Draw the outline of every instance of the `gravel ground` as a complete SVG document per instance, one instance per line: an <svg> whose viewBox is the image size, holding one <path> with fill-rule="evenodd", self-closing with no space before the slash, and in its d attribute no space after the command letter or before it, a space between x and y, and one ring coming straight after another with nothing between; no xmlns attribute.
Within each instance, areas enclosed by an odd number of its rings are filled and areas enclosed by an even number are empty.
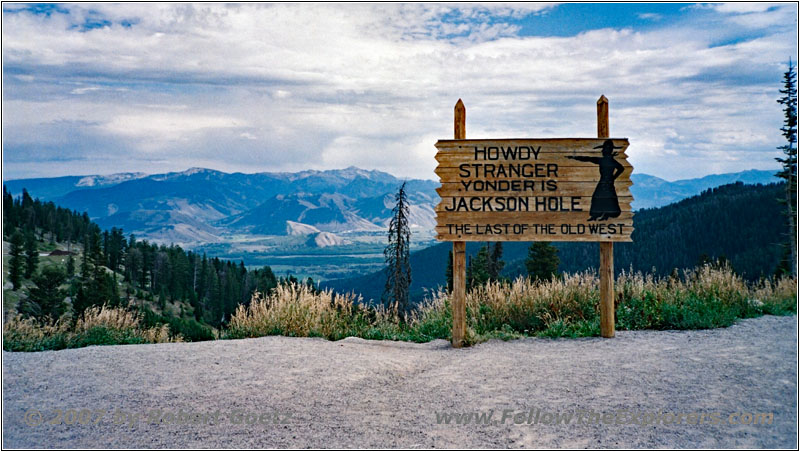
<svg viewBox="0 0 800 452"><path fill-rule="evenodd" d="M42 353L3 353L3 448L339 448L343 447L530 448L797 448L797 317L763 317L739 322L731 328L701 331L619 331L616 339L492 341L456 351L443 340L422 345L350 338L335 343L320 339L278 337L198 343L95 347ZM437 413L493 413L488 425L437 423ZM741 425L749 418L744 413L773 413L771 425ZM574 414L569 424L547 424L555 414ZM603 423L602 415L613 417L623 410L618 423ZM685 416L676 424L678 413L698 413L698 417ZM736 425L727 423L731 414ZM66 413L59 419L56 409Z"/></svg>

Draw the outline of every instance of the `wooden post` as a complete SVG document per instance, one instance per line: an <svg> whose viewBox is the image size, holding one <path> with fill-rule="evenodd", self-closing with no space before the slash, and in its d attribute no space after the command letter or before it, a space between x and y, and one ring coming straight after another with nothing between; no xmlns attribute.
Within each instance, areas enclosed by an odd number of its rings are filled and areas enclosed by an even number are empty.
<svg viewBox="0 0 800 452"><path fill-rule="evenodd" d="M600 318L601 336L605 338L613 338L615 334L614 281L613 256L613 242L600 242ZM597 128L598 138L606 138L610 137L609 126L609 118L608 99L603 95L597 100Z"/></svg>
<svg viewBox="0 0 800 452"><path fill-rule="evenodd" d="M453 287L451 304L453 321L452 334L452 346L456 348L462 347L464 343L466 331L466 268L465 255L466 243L463 241L453 241ZM460 98L454 107L454 139L465 139L465 106Z"/></svg>

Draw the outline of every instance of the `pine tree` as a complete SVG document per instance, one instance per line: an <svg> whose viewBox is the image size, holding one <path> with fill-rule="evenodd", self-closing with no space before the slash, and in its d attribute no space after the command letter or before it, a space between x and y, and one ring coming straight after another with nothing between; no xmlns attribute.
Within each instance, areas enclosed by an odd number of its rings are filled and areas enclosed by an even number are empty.
<svg viewBox="0 0 800 452"><path fill-rule="evenodd" d="M713 264L713 261L710 256L706 253L701 253L701 254L698 258L696 266L698 267L702 267L704 266Z"/></svg>
<svg viewBox="0 0 800 452"><path fill-rule="evenodd" d="M53 320L58 319L64 312L66 308L64 301L66 294L60 287L65 282L65 274L60 270L53 266L45 266L40 273L33 277L34 287L29 290L28 301L20 311L38 318L42 318L49 317Z"/></svg>
<svg viewBox="0 0 800 452"><path fill-rule="evenodd" d="M490 280L489 267L490 258L487 245L480 248L480 249L475 258L470 261L470 269L468 269L469 278L468 279L467 285L469 289L485 285Z"/></svg>
<svg viewBox="0 0 800 452"><path fill-rule="evenodd" d="M528 256L525 262L526 268L530 277L535 280L549 280L558 274L558 268L559 262L558 253L558 249L553 246L548 242L533 242L529 248Z"/></svg>
<svg viewBox="0 0 800 452"><path fill-rule="evenodd" d="M494 245L490 249L488 266L489 280L496 281L502 280L500 274L506 263L502 261L503 247L502 242L494 242ZM489 247L488 243L486 247Z"/></svg>
<svg viewBox="0 0 800 452"><path fill-rule="evenodd" d="M90 251L91 247L88 232L84 237L83 250L81 258L80 273L81 278L85 280L89 277L90 265Z"/></svg>
<svg viewBox="0 0 800 452"><path fill-rule="evenodd" d="M8 191L6 186L3 184L3 237L10 237L15 230L15 225L17 224L15 204L13 197Z"/></svg>
<svg viewBox="0 0 800 452"><path fill-rule="evenodd" d="M465 288L467 292L472 288L471 284L473 279L473 273L472 256L468 254L467 258L466 269L465 274L466 272L465 279L466 277Z"/></svg>
<svg viewBox="0 0 800 452"><path fill-rule="evenodd" d="M384 250L387 272L387 279L383 296L384 303L395 311L404 320L409 309L409 293L411 284L410 249L410 231L408 222L409 210L405 188L405 181L400 187L395 197L396 204L392 211L393 215L389 225L388 244Z"/></svg>
<svg viewBox="0 0 800 452"><path fill-rule="evenodd" d="M797 244L796 240L797 220L797 96L795 67L790 60L788 69L784 74L784 89L779 91L783 96L776 101L784 106L784 124L781 130L787 141L785 145L777 147L785 154L785 158L775 158L784 167L776 175L786 181L785 197L781 200L785 207L785 211L789 228L788 259L790 273L796 276L797 260Z"/></svg>
<svg viewBox="0 0 800 452"><path fill-rule="evenodd" d="M165 288L162 286L161 290L158 297L158 305L162 313L166 310L167 300L167 294Z"/></svg>
<svg viewBox="0 0 800 452"><path fill-rule="evenodd" d="M448 253L448 259L446 269L446 276L447 292L452 294L453 286L453 253L451 249Z"/></svg>
<svg viewBox="0 0 800 452"><path fill-rule="evenodd" d="M75 272L75 260L72 254L70 254L67 261L66 268L66 276L70 278L74 276Z"/></svg>
<svg viewBox="0 0 800 452"><path fill-rule="evenodd" d="M10 257L9 268L9 277L13 286L13 290L17 290L21 285L21 280L24 270L24 260L23 256L24 238L19 231L15 231L11 237Z"/></svg>
<svg viewBox="0 0 800 452"><path fill-rule="evenodd" d="M39 258L37 245L35 236L32 231L28 231L25 236L25 274L24 272L26 278L31 278L36 271Z"/></svg>
<svg viewBox="0 0 800 452"><path fill-rule="evenodd" d="M76 320L83 314L86 309L92 306L92 300L90 300L88 295L86 286L83 284L78 284L76 294L72 302L73 315L73 319Z"/></svg>

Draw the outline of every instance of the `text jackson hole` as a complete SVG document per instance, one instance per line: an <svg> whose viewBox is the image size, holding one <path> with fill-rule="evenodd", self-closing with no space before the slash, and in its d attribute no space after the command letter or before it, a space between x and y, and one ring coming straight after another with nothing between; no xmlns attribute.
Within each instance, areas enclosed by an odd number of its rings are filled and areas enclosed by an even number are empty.
<svg viewBox="0 0 800 452"><path fill-rule="evenodd" d="M552 192L557 190L558 165L554 163L466 163L458 166L461 185L464 191L491 191L495 192L512 191ZM450 198L449 205L445 200L444 209L450 212L529 212L546 211L567 212L585 210L579 205L581 196L465 196ZM520 146L511 148L495 147L475 148L475 160L496 160L505 159L528 160L538 160L541 147ZM496 180L501 178L519 178L508 180Z"/></svg>

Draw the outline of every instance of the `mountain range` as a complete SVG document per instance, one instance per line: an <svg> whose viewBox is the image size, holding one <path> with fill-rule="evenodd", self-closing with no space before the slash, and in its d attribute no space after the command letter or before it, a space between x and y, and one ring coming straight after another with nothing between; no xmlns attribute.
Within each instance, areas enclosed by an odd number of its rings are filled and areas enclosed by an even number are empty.
<svg viewBox="0 0 800 452"><path fill-rule="evenodd" d="M152 175L128 173L105 176L72 176L52 178L10 180L5 182L8 191L17 197L25 187L32 196L81 212L85 211L103 228L119 227L140 237L163 243L195 244L223 241L223 236L235 234L284 235L329 233L320 237L323 243L336 242L335 233L355 231L382 231L387 227L394 201L394 194L403 181L387 173L351 167L347 169L290 173L228 173L202 168L192 168L186 171ZM438 199L435 182L426 180L407 180L407 190L411 208L411 227L428 230L434 227L434 206Z"/></svg>
<svg viewBox="0 0 800 452"><path fill-rule="evenodd" d="M24 188L33 196L81 212L85 212L103 228L117 227L143 238L162 243L193 244L222 242L232 235L311 235L310 245L329 246L347 242L335 234L347 232L378 232L387 229L394 201L394 195L403 180L384 172L351 168L321 171L312 170L293 173L229 173L201 168L163 174L123 173L103 176L99 175L9 180L4 182L8 191L16 197ZM752 184L777 182L773 171L750 170L671 182L648 174L633 174L633 209L639 209L662 206L698 194L706 189L733 182ZM440 184L432 180L406 179L411 213L410 222L414 229L429 231L435 226L434 208L439 199L435 190Z"/></svg>

